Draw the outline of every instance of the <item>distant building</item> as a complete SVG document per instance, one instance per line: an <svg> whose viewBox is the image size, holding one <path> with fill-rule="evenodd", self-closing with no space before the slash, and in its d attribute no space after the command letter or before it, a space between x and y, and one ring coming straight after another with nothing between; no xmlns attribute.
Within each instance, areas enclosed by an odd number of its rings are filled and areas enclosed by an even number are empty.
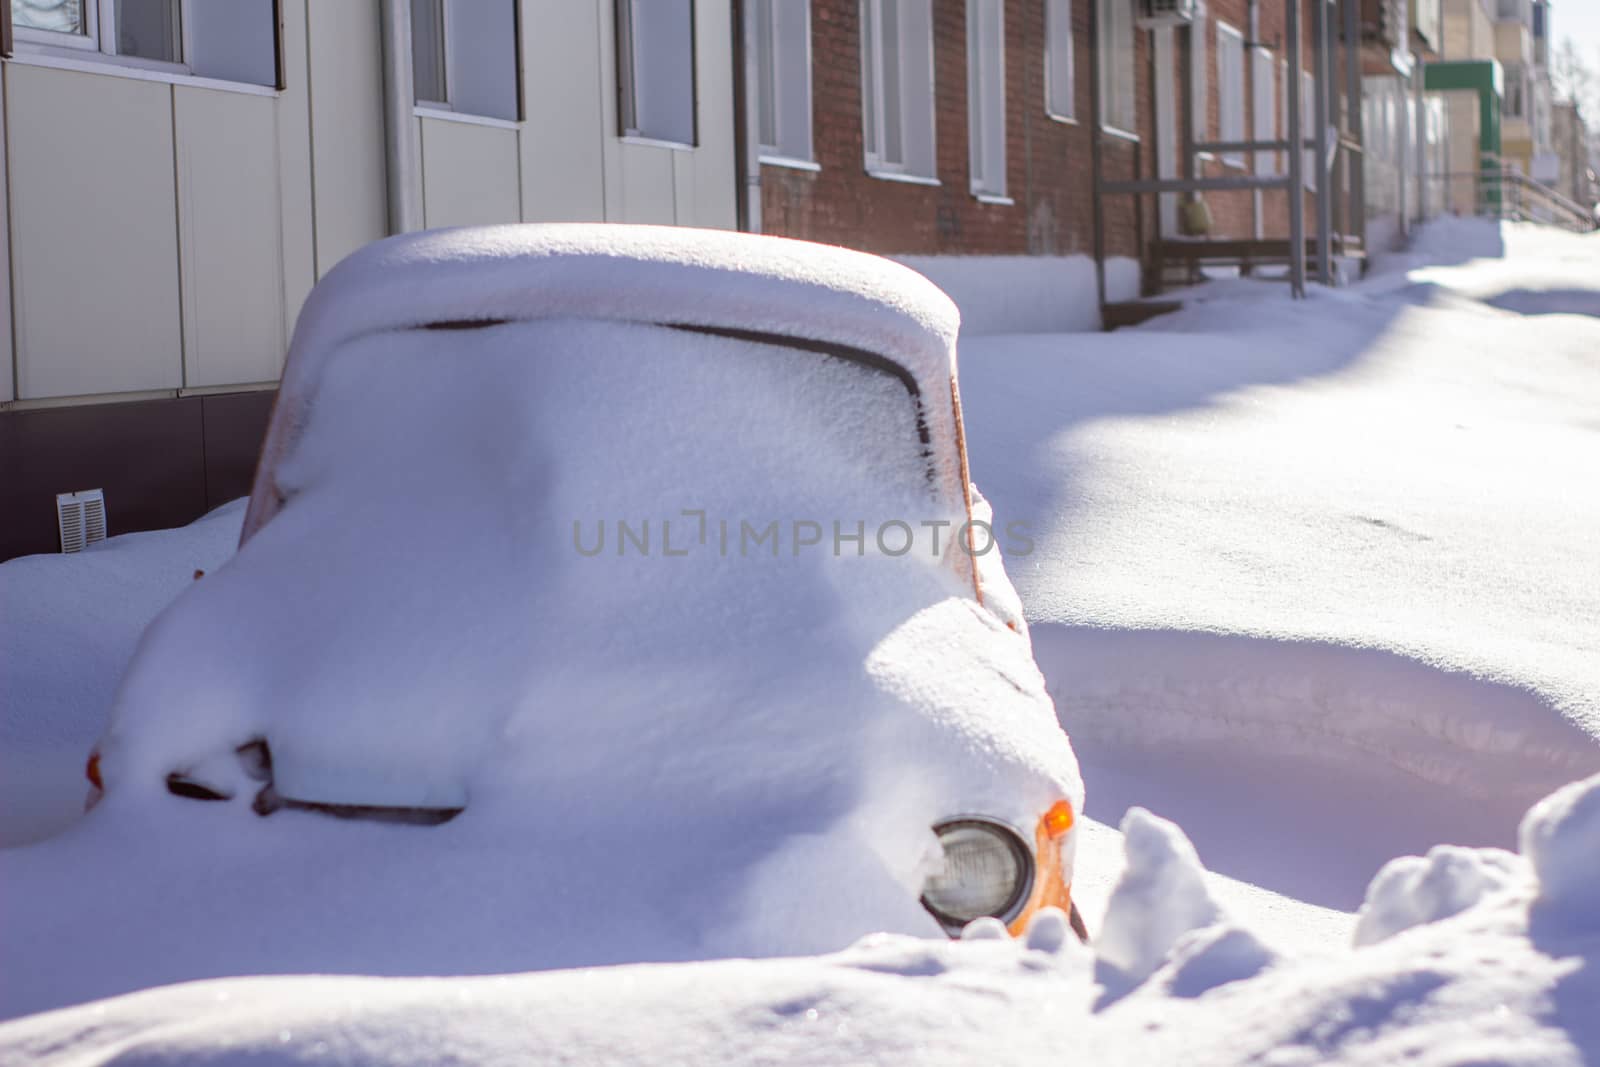
<svg viewBox="0 0 1600 1067"><path fill-rule="evenodd" d="M1572 102L1557 102L1552 109L1554 151L1559 160L1558 190L1577 204L1593 209L1600 200L1600 177L1597 178L1594 147L1596 140L1577 104Z"/></svg>

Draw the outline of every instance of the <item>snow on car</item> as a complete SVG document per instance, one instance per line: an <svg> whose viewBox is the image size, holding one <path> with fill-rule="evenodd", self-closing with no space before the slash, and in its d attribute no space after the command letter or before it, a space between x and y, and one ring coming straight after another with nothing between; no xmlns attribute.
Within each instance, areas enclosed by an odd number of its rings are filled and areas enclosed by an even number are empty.
<svg viewBox="0 0 1600 1067"><path fill-rule="evenodd" d="M1019 931L1045 906L1068 908L1082 781L1036 665L986 506L968 484L955 377L956 308L930 283L897 264L855 252L769 238L645 227L512 226L396 237L355 254L318 285L300 318L236 557L185 592L144 634L91 763L97 810L54 848L113 831L140 854L111 930L51 930L46 888L10 895L40 923L7 922L0 951L61 963L78 943L139 972L87 992L204 975L292 970L430 973L835 949L872 930L937 935L990 915ZM248 928L265 895L303 896L305 924L265 936ZM390 942L402 932L440 949L400 953Z"/></svg>

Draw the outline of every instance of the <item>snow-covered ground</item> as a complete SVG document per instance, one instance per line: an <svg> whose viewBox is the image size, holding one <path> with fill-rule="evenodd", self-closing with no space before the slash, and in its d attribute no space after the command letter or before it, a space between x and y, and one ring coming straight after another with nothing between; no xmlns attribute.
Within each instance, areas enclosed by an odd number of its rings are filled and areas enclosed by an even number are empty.
<svg viewBox="0 0 1600 1067"><path fill-rule="evenodd" d="M1050 914L1022 941L928 942L883 936L823 957L653 965L466 978L236 978L159 989L0 1024L0 1062L616 1062L791 1062L1394 1063L1586 1063L1600 1056L1600 777L1522 815L1535 800L1600 767L1600 258L1600 238L1449 221L1358 286L1293 305L1271 283L1215 282L1186 311L1116 335L966 336L961 378L973 472L1001 522L1027 522L1036 546L1006 560L1030 616L1036 654L1083 765L1089 798L1074 891L1097 935L1095 955L1073 943ZM83 753L143 618L225 553L233 512L173 533L125 538L73 560L34 558L0 566L0 598L29 624L0 631L5 794L45 797L15 836L37 836L70 819ZM98 618L86 612L96 568L137 591ZM18 706L19 693L50 704L48 733ZM28 1002L29 975L5 974L11 1003ZM304 904L285 891L284 922Z"/></svg>
<svg viewBox="0 0 1600 1067"><path fill-rule="evenodd" d="M100 734L119 679L147 623L195 579L195 571L211 571L234 554L245 502L241 499L221 507L182 530L118 535L77 555L35 555L0 564L0 798L0 848L42 839L68 826L82 811L87 789L83 771L89 750Z"/></svg>

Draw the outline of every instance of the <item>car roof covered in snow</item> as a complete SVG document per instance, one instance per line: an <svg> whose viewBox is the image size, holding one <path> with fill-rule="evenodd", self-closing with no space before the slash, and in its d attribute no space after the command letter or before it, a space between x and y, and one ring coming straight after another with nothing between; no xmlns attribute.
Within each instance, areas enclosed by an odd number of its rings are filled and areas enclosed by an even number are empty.
<svg viewBox="0 0 1600 1067"><path fill-rule="evenodd" d="M938 482L945 493L966 497L966 474L954 381L959 313L951 300L926 277L887 259L839 247L728 231L618 224L520 224L428 231L380 240L348 256L314 288L299 317L243 533L246 540L277 508L263 484L306 425L324 361L343 345L374 333L423 327L569 318L671 326L803 342L864 353L898 367L919 403Z"/></svg>
<svg viewBox="0 0 1600 1067"><path fill-rule="evenodd" d="M925 389L950 377L959 316L953 301L922 275L887 259L839 247L727 231L617 224L524 224L428 231L378 241L347 257L318 285L305 306L295 333L293 349L309 358L365 333L446 322L475 322L566 317L746 330L863 349L888 358L912 373Z"/></svg>

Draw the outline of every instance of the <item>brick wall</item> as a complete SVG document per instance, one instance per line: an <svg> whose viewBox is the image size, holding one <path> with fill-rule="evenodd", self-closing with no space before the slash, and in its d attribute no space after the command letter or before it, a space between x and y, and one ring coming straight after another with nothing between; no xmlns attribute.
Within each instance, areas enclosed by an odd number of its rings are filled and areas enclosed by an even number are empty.
<svg viewBox="0 0 1600 1067"><path fill-rule="evenodd" d="M1088 254L1092 252L1090 104L1092 0L1073 0L1077 123L1058 122L1045 111L1045 0L1006 0L1007 161L1009 205L981 203L969 190L965 0L934 0L937 186L911 185L870 176L864 167L858 0L811 0L815 172L769 165L762 167L763 229L767 232L894 254ZM1152 34L1135 30L1139 141L1103 136L1104 171L1108 179L1155 176ZM1107 197L1103 210L1107 255L1140 257L1140 233L1147 243L1157 235L1156 198ZM1210 0L1203 55L1206 71L1208 127L1196 136L1216 138L1220 131L1220 93L1215 50L1216 22L1224 21L1250 39L1250 0ZM1250 237L1256 234L1257 194L1242 191L1206 194L1215 236ZM1258 41L1273 49L1274 102L1285 90L1277 65L1285 53L1286 0L1260 0ZM1287 193L1261 193L1262 228L1267 236L1287 235ZM1190 103L1190 84L1183 76L1187 32L1174 33L1173 73L1178 121ZM1245 76L1245 134L1254 134L1253 62L1247 53ZM1199 169L1207 177L1254 174L1252 155L1243 171L1213 159ZM1311 0L1301 2L1305 68L1311 67ZM1314 223L1314 206L1307 196L1308 231Z"/></svg>
<svg viewBox="0 0 1600 1067"><path fill-rule="evenodd" d="M762 168L762 227L765 232L846 245L881 253L934 254L1086 254L1092 251L1091 151L1086 117L1090 114L1090 0L1073 3L1077 124L1057 121L1045 111L1045 0L1007 0L1006 14L1007 191L1013 205L983 203L971 194L968 152L966 20L964 0L934 0L935 50L935 114L938 187L873 178L864 168L859 41L859 0L812 0L813 126L816 172L767 165ZM1112 255L1136 255L1132 203L1114 202L1107 205L1107 252ZM1131 177L1137 147L1108 137L1105 143L1107 176ZM1149 112L1148 82L1138 83L1141 117ZM1147 34L1136 34L1141 67L1147 60Z"/></svg>

